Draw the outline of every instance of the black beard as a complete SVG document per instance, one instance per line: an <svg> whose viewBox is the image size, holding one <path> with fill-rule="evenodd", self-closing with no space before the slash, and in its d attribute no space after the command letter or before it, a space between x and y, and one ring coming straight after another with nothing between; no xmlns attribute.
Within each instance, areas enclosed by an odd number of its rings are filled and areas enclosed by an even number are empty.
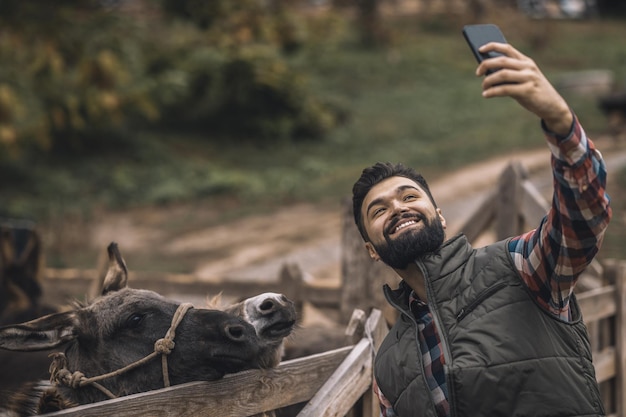
<svg viewBox="0 0 626 417"><path fill-rule="evenodd" d="M445 238L445 233L441 222L438 217L431 220L419 215L424 227L420 230L411 230L403 232L400 236L392 240L386 230L383 234L387 243L378 245L372 244L383 262L394 269L405 269L409 264L425 254L433 252L439 249L443 243ZM397 222L392 222L394 227Z"/></svg>

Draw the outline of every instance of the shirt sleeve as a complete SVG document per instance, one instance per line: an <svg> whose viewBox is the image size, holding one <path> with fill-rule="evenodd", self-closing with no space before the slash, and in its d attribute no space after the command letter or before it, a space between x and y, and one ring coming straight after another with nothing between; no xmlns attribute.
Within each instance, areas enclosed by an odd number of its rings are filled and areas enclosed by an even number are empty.
<svg viewBox="0 0 626 417"><path fill-rule="evenodd" d="M373 386L373 392L377 397L379 401L380 411L380 417L398 417L394 411L390 402L386 398L378 386L375 378L374 377Z"/></svg>
<svg viewBox="0 0 626 417"><path fill-rule="evenodd" d="M574 120L569 136L560 137L548 131L542 122L542 126L550 149L554 191L550 210L536 229L514 238L508 243L515 265L523 279L540 304L548 311L566 321L569 320L569 301L579 275L590 263L598 251L611 216L610 199L606 192L606 167L601 155L592 142L586 135L575 115Z"/></svg>

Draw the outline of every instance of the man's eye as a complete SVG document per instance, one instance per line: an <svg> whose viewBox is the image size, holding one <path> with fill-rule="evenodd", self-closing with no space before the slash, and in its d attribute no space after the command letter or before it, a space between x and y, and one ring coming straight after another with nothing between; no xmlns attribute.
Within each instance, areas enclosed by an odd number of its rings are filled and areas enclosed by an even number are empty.
<svg viewBox="0 0 626 417"><path fill-rule="evenodd" d="M381 208L375 209L373 213L373 216L377 216L383 213L384 212L384 208L382 206Z"/></svg>
<svg viewBox="0 0 626 417"><path fill-rule="evenodd" d="M412 201L416 199L418 197L412 194L409 194L404 197L404 201Z"/></svg>

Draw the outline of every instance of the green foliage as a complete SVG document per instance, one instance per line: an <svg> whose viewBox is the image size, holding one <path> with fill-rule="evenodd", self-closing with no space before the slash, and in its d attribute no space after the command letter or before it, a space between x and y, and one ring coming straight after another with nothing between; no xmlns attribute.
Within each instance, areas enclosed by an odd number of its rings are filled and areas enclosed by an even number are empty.
<svg viewBox="0 0 626 417"><path fill-rule="evenodd" d="M74 23L67 32L44 39L1 30L0 51L4 65L0 66L0 139L4 145L0 158L6 158L6 148L22 152L23 159L0 161L0 183L3 200L0 209L18 216L28 212L44 218L51 205L60 211L97 206L122 207L168 203L226 196L250 208L295 200L336 202L345 196L362 168L378 160L401 161L417 167L429 177L501 154L544 145L536 119L520 109L512 99L482 100L479 80L474 76L475 62L458 30L426 30L405 20L385 22L395 30L393 47L370 50L355 47L358 33L338 12L309 16L300 29L306 40L296 54L286 55L279 43L260 36L217 34L215 27L203 29L185 19L124 21L112 14L101 14L95 38L88 37L96 31ZM550 21L549 48L537 49L526 39L540 22L522 21L525 32L506 34L510 41L536 60L554 82L562 72L600 68L612 69L620 81L624 76L624 55L613 40L624 37L623 22L584 22ZM77 108L83 124L56 137L50 134L48 102L60 103L68 109ZM589 96L567 97L593 138L606 126L606 119ZM33 147L59 140L58 149L77 149L74 154L29 155L23 139L30 133ZM109 111L87 111L88 94L115 94L120 107ZM323 141L287 140L301 133L325 133ZM45 80L64 81L53 89ZM251 140L233 140L234 132Z"/></svg>
<svg viewBox="0 0 626 417"><path fill-rule="evenodd" d="M337 124L337 116L333 109L312 95L305 77L302 73L291 68L275 49L266 45L254 44L240 47L230 52L224 52L212 47L200 46L177 58L175 67L172 61L155 76L163 88L154 93L164 112L164 121L177 129L210 131L233 136L248 137L273 142L279 139L286 140L296 137L319 137Z"/></svg>
<svg viewBox="0 0 626 417"><path fill-rule="evenodd" d="M141 68L132 65L135 48L132 39L125 39L133 29L115 17L100 10L86 12L86 16L64 26L64 30L55 32L48 31L47 25L39 28L33 22L25 21L24 30L18 28L6 29L0 33L0 59L4 63L0 71L0 91L4 92L1 99L0 108L12 107L15 111L3 114L0 144L9 149L13 155L38 149L47 151L62 152L91 149L93 141L104 137L124 125L129 115L140 114L144 117L153 118L157 111L149 100L142 83L137 81L141 74ZM66 21L67 16L59 11L52 20L59 24Z"/></svg>
<svg viewBox="0 0 626 417"><path fill-rule="evenodd" d="M172 16L184 19L192 22L208 34L208 38L216 40L222 45L238 45L252 43L267 43L279 46L283 51L292 52L296 50L306 41L304 19L290 10L287 6L289 2L277 0L266 2L261 2L257 0L241 0L237 1L223 0L204 1L200 0L155 0L162 3L163 10Z"/></svg>
<svg viewBox="0 0 626 417"><path fill-rule="evenodd" d="M266 6L255 0L236 2L224 0L209 2L190 0L163 0L164 9L174 16L190 21L202 29L202 39L193 42L195 48L171 47L171 56L161 55L159 72L155 75L166 88L165 94L157 93L168 125L177 129L193 129L269 142L304 137L321 137L340 122L340 109L322 101L311 92L304 71L296 70L285 57L284 52L296 52L307 37L303 18L298 18L279 2ZM188 87L176 90L176 86Z"/></svg>
<svg viewBox="0 0 626 417"><path fill-rule="evenodd" d="M260 2L253 0L242 0L237 2L233 2L226 0L204 1L200 0L163 0L163 6L165 11L175 16L184 18L190 20L202 28L205 29L218 25L222 27L231 25L236 22L240 24L247 25L256 20L259 14L263 14L264 10Z"/></svg>
<svg viewBox="0 0 626 417"><path fill-rule="evenodd" d="M269 9L257 1L229 2L162 2L174 15L190 17L197 25L160 18L158 12L141 19L118 10L104 8L97 0L66 0L54 4L39 0L31 2L1 2L3 28L0 32L0 59L4 63L0 71L0 151L0 161L39 151L86 156L104 150L114 151L119 142L111 139L145 126L161 127L212 132L204 137L209 141L220 134L245 137L272 142L299 137L320 137L339 122L335 109L320 100L308 86L304 72L294 69L283 53L297 50L305 36L293 15L283 8ZM50 14L43 25L39 24L42 14Z"/></svg>

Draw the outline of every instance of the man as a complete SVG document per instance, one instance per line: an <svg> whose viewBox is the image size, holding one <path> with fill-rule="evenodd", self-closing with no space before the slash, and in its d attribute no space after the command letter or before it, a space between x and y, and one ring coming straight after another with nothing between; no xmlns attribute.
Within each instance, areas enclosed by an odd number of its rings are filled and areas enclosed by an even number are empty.
<svg viewBox="0 0 626 417"><path fill-rule="evenodd" d="M482 79L483 98L508 96L539 117L552 155L554 194L552 208L536 230L475 250L462 234L444 242L446 222L424 179L414 170L398 165L380 163L365 169L353 189L354 217L370 256L391 266L403 280L397 290L384 287L386 298L401 314L379 349L375 362L375 388L380 397L382 416L483 416L488 417L507 416L604 416L591 356L588 338L573 292L577 278L597 253L611 215L608 197L605 192L606 172L601 155L586 136L574 114L532 60L508 44L490 43L481 48L481 52L497 51L505 56L484 60L475 73L482 77L488 70L501 69Z"/></svg>

